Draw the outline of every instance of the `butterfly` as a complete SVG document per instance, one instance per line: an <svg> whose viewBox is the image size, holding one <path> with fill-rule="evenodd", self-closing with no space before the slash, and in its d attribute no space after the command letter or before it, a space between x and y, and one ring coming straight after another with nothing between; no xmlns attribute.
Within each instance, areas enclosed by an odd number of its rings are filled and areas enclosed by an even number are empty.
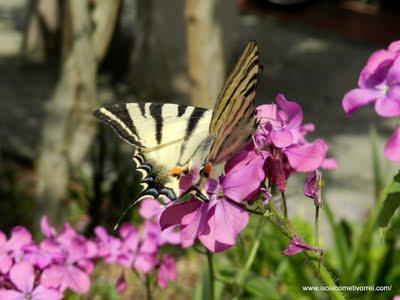
<svg viewBox="0 0 400 300"><path fill-rule="evenodd" d="M214 167L223 163L245 147L257 125L253 103L255 98L256 89L261 70L259 63L258 50L257 44L252 41L247 44L218 97L214 110L190 106L165 103L125 103L100 108L93 113L95 117L112 127L121 138L134 146L133 161L137 172L140 176L141 185L143 190L134 203L148 197L156 198L163 196L173 201L179 198L179 181L180 177L196 167L201 168L200 179L195 186L200 187L205 179L212 173Z"/></svg>

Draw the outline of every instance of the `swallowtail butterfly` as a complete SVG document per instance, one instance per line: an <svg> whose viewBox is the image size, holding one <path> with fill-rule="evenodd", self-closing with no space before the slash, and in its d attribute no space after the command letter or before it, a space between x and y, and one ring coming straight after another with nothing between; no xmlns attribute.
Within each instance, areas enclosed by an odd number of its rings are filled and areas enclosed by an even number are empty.
<svg viewBox="0 0 400 300"><path fill-rule="evenodd" d="M141 183L143 191L136 201L150 196L156 198L162 195L174 201L178 198L179 174L193 166L202 167L201 180L208 176L214 166L225 162L245 146L252 134L256 126L256 121L253 104L255 98L256 88L260 72L257 43L249 42L236 64L219 95L214 110L209 110L197 107L174 104L146 103L129 103L100 108L94 112L94 116L112 127L121 138L134 146L133 161L137 171L141 176Z"/></svg>

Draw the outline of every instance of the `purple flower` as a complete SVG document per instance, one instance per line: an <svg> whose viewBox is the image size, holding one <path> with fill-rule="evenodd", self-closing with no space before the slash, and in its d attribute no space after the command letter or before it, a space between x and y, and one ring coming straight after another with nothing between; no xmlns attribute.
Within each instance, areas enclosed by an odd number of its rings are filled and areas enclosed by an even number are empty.
<svg viewBox="0 0 400 300"><path fill-rule="evenodd" d="M399 46L399 40L391 44L387 50L382 49L375 52L371 55L366 65L361 72L358 81L358 88L350 91L344 96L342 104L344 111L349 115L361 107L375 102L375 110L378 115L385 117L394 117L400 115L400 60L399 56L400 52Z"/></svg>
<svg viewBox="0 0 400 300"><path fill-rule="evenodd" d="M244 229L248 221L248 214L240 203L259 190L260 182L260 178L265 178L262 170L253 164L249 164L245 169L240 166L235 166L230 169L225 176L221 177L219 182L213 179L209 179L206 189L210 197L209 201L204 202L194 199L187 202L170 206L163 213L160 219L160 223L163 230L174 225L180 225L182 246L187 247L191 246L197 238L208 249L213 252L219 252L225 250L235 244L237 235Z"/></svg>
<svg viewBox="0 0 400 300"><path fill-rule="evenodd" d="M163 210L163 208L159 202L157 200L153 199L146 199L141 202L141 205L139 211L140 215L145 219L149 219L149 220L153 219L158 219Z"/></svg>
<svg viewBox="0 0 400 300"><path fill-rule="evenodd" d="M385 156L388 160L396 162L400 162L400 127L397 127L392 135L387 142L385 146L384 153Z"/></svg>
<svg viewBox="0 0 400 300"><path fill-rule="evenodd" d="M57 288L63 291L68 288L77 293L86 293L90 287L90 280L89 275L93 270L94 266L91 259L95 257L97 252L97 246L92 242L87 240L82 236L78 235L74 229L67 223L64 226L62 231L59 236L55 238L55 240L64 253L64 258L61 262L54 264L44 270L42 276L42 284L49 288Z"/></svg>
<svg viewBox="0 0 400 300"><path fill-rule="evenodd" d="M322 202L321 193L321 181L322 175L320 171L319 170L315 170L314 172L307 177L306 182L304 188L304 195L314 200L315 207L316 206L320 207Z"/></svg>
<svg viewBox="0 0 400 300"><path fill-rule="evenodd" d="M24 247L24 251L26 252L25 256L27 260L32 264L36 266L40 269L44 269L52 263L55 262L59 262L64 261L65 257L64 253L60 247L59 244L54 241L50 240L43 240L39 245L33 244Z"/></svg>
<svg viewBox="0 0 400 300"><path fill-rule="evenodd" d="M41 285L35 286L35 276L33 267L27 262L20 262L12 267L10 271L10 278L11 282L15 285L16 289L14 290L10 290L0 289L0 299L27 300L25 299L38 300L57 300L62 298L62 294L58 291L51 289L45 287Z"/></svg>
<svg viewBox="0 0 400 300"><path fill-rule="evenodd" d="M127 285L126 280L124 274L125 273L121 273L121 274L117 281L116 286L116 290L120 293L124 292L127 288Z"/></svg>
<svg viewBox="0 0 400 300"><path fill-rule="evenodd" d="M168 286L168 282L171 281L175 281L177 278L177 273L175 263L173 257L169 256L165 256L161 262L158 270L157 279L158 286L162 288L166 288Z"/></svg>
<svg viewBox="0 0 400 300"><path fill-rule="evenodd" d="M43 216L41 219L40 224L41 231L42 233L46 238L51 239L55 238L57 233L56 232L55 228L50 225L49 222L48 218L47 216Z"/></svg>
<svg viewBox="0 0 400 300"><path fill-rule="evenodd" d="M132 257L126 248L123 247L123 242L119 239L108 234L106 230L103 227L99 226L95 228L95 234L97 239L98 251L98 256L103 258L107 263L117 263L125 267L129 267L132 261ZM134 233L132 232L125 237L128 238L129 242L132 242L133 236L129 236ZM126 230L126 226L122 231Z"/></svg>
<svg viewBox="0 0 400 300"><path fill-rule="evenodd" d="M0 273L4 274L8 272L12 266L13 262L18 262L22 260L24 255L24 247L32 244L32 236L29 231L25 228L21 226L15 226L11 232L11 236L8 241L4 233L0 232Z"/></svg>
<svg viewBox="0 0 400 300"><path fill-rule="evenodd" d="M277 94L274 104L260 105L262 106L257 107L257 115L260 121L260 125L256 133L256 139L261 146L267 146L271 144L278 148L285 148L298 142L295 140L301 136L298 129L303 119L303 113L301 107L296 103L291 101L287 101L283 95L284 94Z"/></svg>
<svg viewBox="0 0 400 300"><path fill-rule="evenodd" d="M7 240L6 235L2 232L0 230L0 273L4 274L8 273L13 263L12 257L9 255L7 247L6 248Z"/></svg>
<svg viewBox="0 0 400 300"><path fill-rule="evenodd" d="M318 248L311 246L306 243L297 236L293 236L288 246L283 252L284 254L288 256L292 256L296 254L306 250L315 252L320 253L322 253L322 250Z"/></svg>
<svg viewBox="0 0 400 300"><path fill-rule="evenodd" d="M311 172L324 165L331 168L335 167L335 161L331 159L327 160L326 155L328 147L324 141L319 139L312 142L308 142L305 137L307 133L314 130L314 126L310 124L301 125L303 118L303 113L300 106L296 103L291 101L287 101L282 94L278 94L276 98L276 104L261 105L257 109L257 113L260 123L254 137L255 144L248 147L227 163L227 167L239 165L245 167L250 164L256 165L263 170L271 183L277 186L280 191L286 190L286 181L292 172Z"/></svg>

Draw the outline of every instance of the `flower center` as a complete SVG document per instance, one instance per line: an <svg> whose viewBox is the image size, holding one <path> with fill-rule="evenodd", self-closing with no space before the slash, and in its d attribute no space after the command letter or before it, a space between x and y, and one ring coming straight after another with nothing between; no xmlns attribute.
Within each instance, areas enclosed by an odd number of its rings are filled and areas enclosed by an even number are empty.
<svg viewBox="0 0 400 300"><path fill-rule="evenodd" d="M389 90L390 87L386 83L382 83L382 84L378 86L378 88L383 94L387 94Z"/></svg>
<svg viewBox="0 0 400 300"><path fill-rule="evenodd" d="M33 298L31 293L27 293L24 298L27 300L31 300Z"/></svg>

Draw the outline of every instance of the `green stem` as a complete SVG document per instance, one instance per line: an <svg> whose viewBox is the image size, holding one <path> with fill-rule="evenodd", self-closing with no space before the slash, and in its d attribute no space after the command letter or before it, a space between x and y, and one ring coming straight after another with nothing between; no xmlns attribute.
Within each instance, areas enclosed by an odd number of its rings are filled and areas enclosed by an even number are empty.
<svg viewBox="0 0 400 300"><path fill-rule="evenodd" d="M311 257L312 256L305 252L303 252L306 258L311 262L311 266L315 272L319 274L319 279L322 281L325 286L330 286L332 287L337 285L329 272L326 268L323 263L321 263L319 258ZM345 299L344 295L339 291L333 290L329 293L331 293L331 298L337 300L345 300Z"/></svg>
<svg viewBox="0 0 400 300"><path fill-rule="evenodd" d="M151 300L153 299L152 294L150 281L150 277L147 273L145 276L146 293L146 298L147 300Z"/></svg>
<svg viewBox="0 0 400 300"><path fill-rule="evenodd" d="M277 227L282 234L286 236L290 239L295 235L297 235L296 229L292 223L287 219L282 216L277 209L272 201L269 204L269 208L270 212L267 211L264 215L271 223ZM320 279L324 285L329 286L337 286L331 275L324 265L319 259L313 259L311 255L305 252L303 252L306 257L311 261L312 266L316 273L318 273ZM345 298L341 292L337 290L331 290L331 298L338 300L344 300Z"/></svg>
<svg viewBox="0 0 400 300"><path fill-rule="evenodd" d="M209 273L209 278L210 296L210 300L214 300L215 298L215 287L214 282L215 278L214 271L213 257L213 253L207 249L206 254L207 254L207 258Z"/></svg>
<svg viewBox="0 0 400 300"><path fill-rule="evenodd" d="M260 218L256 228L253 240L252 246L251 246L249 255L244 266L240 271L235 281L239 288L239 289L238 293L234 299L240 299L241 296L243 292L243 288L244 282L246 279L256 256L258 249L260 245L260 240L262 232L262 228L264 224L264 218Z"/></svg>
<svg viewBox="0 0 400 300"><path fill-rule="evenodd" d="M319 247L319 206L316 206L315 214L314 227L314 245L315 247Z"/></svg>
<svg viewBox="0 0 400 300"><path fill-rule="evenodd" d="M284 218L287 219L288 217L288 212L287 205L286 196L284 192L281 192L282 201L283 205L283 210Z"/></svg>

